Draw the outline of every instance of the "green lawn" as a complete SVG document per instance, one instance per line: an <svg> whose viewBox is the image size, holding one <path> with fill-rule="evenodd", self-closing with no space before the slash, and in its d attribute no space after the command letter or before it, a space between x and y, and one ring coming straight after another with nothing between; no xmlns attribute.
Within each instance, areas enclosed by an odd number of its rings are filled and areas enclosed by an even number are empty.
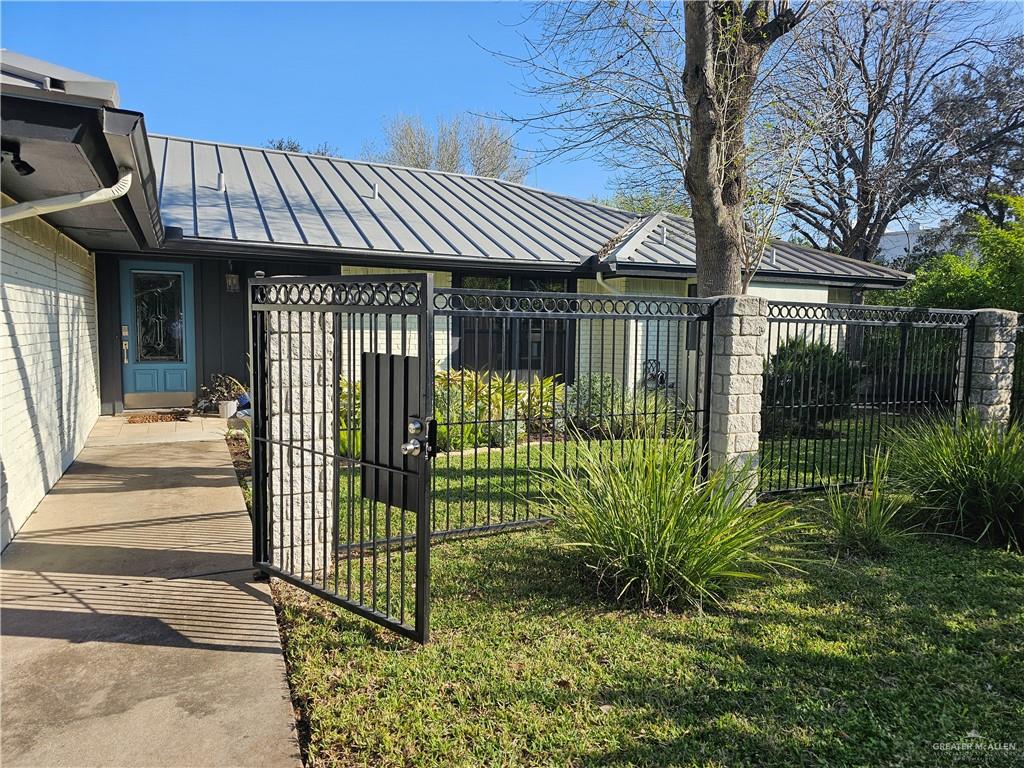
<svg viewBox="0 0 1024 768"><path fill-rule="evenodd" d="M818 531L799 542L806 573L780 576L731 597L726 610L700 615L643 613L616 607L593 593L550 529L435 545L432 560L432 642L421 648L291 587L275 584L293 695L302 712L308 765L493 766L546 765L870 766L1023 765L1024 756L1024 558L933 536L915 538L881 561L834 561L827 539ZM1018 742L1013 752L976 749L989 742ZM970 752L942 751L941 744L964 742L976 747Z"/></svg>
<svg viewBox="0 0 1024 768"><path fill-rule="evenodd" d="M760 465L761 487L763 491L783 491L820 486L824 483L849 483L861 479L863 474L863 458L866 453L870 455L876 447L885 445L887 432L912 421L912 417L872 409L849 418L833 420L822 425L820 434L815 436L788 435L784 436L766 436L761 440Z"/></svg>

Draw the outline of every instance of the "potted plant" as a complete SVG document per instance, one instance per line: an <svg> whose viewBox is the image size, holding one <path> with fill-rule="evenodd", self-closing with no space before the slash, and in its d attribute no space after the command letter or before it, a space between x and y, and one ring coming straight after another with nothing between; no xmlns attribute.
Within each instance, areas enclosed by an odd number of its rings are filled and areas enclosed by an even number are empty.
<svg viewBox="0 0 1024 768"><path fill-rule="evenodd" d="M228 374L214 374L211 378L211 385L201 387L201 396L197 401L195 408L197 412L203 413L211 411L216 408L221 418L228 419L235 415L238 407L238 398L245 393L245 388L238 380Z"/></svg>

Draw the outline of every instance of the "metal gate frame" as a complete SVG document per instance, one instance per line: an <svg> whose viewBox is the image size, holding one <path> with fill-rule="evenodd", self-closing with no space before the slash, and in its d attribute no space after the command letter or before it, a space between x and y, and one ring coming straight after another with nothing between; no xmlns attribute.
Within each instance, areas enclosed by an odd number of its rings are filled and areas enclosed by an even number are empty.
<svg viewBox="0 0 1024 768"><path fill-rule="evenodd" d="M691 424L707 472L714 301L681 297L443 289L435 290L430 274L255 278L248 286L253 470L253 566L421 644L429 639L429 591L431 542L514 530L550 522L528 514L455 524L434 519L432 504L446 505L430 475L438 424L434 421L435 335L446 339L451 358L451 330L468 317L499 324L506 331L528 322L568 334L559 356L579 374L575 335L600 331L600 375L622 369L623 383L632 375L652 397L654 421L659 417L657 387L677 387L667 380L648 392L647 360L611 348L605 360L605 324L611 324L611 336L628 325L651 331L656 353L662 340L676 359L664 361L684 383L693 378L693 401L686 401L678 415ZM398 415L376 404L395 393L373 387L380 372L402 370L418 357L419 421L424 421L426 440L420 456L398 458L398 466L388 465L404 426L384 423L380 414ZM400 584L406 588L405 551L415 551L414 611L405 611L405 590L395 611L390 598L392 554L401 552ZM403 504L401 532L373 517L372 509L383 504L390 522L394 497L410 499L402 482L396 493L384 472L414 477L418 482L416 498ZM538 444L525 435L526 465L513 460L511 471L531 473L530 446L543 466L544 450L555 450L556 437L541 433ZM324 473L315 493L324 496L324 532L318 537L314 503L307 519L307 476ZM384 608L379 607L377 553L383 549L388 571ZM643 420L653 414L633 403L628 414L624 383L618 417ZM360 409L359 444L353 442L353 392L358 381ZM407 322L416 318L415 354L406 349ZM295 567L295 498L299 498L299 567ZM370 499L370 539L365 539L363 502ZM364 593L363 567L372 560L369 600ZM416 533L406 534L404 510L415 513ZM393 328L400 327L400 361L394 361ZM295 454L313 457L299 468L299 481L294 480ZM322 404L306 396L306 387L322 389ZM612 454L624 439L637 439L621 435L608 440ZM295 413L294 370L299 370L299 400ZM366 375L367 352L375 362L375 376ZM311 558L307 576L306 547L323 550ZM353 563L359 564L358 590L353 590ZM297 322L299 339L297 360L292 346ZM342 584L338 563L344 562L348 580ZM281 408L287 410L287 431L281 427ZM366 319L370 322L370 342L366 346ZM477 370L457 365L448 372ZM490 467L490 447L473 447L486 453ZM412 625L405 621L406 612L414 616ZM323 431L317 443L317 419ZM370 481L377 489L366 495Z"/></svg>
<svg viewBox="0 0 1024 768"><path fill-rule="evenodd" d="M345 358L341 333L348 331L351 379L358 317L361 348L368 318L371 322L369 352L377 352L380 318L386 318L385 336L389 351L393 344L393 318L398 317L401 325L401 349L406 349L407 318L416 318L416 354L419 361L420 415L427 420L433 413L433 277L428 274L255 278L249 281L250 389L252 400L252 453L253 563L263 574L272 575L417 642L426 643L429 637L430 509L430 461L432 446L427 445L420 455L409 457L408 469L396 469L367 462L361 454L346 457L339 446L342 420L340 385ZM319 545L323 548L322 577L318 584L314 565L309 576L275 561L272 503L273 456L289 451L289 496L294 496L294 452L310 455L310 470L315 470L317 454L333 468L323 474L332 485L329 506L332 530L329 553L326 532ZM292 339L295 319L299 321L298 370L307 362L315 379L313 360L303 360L303 316L321 317L322 370L325 399L328 375L332 386L330 425L335 432L330 449L304 444L315 441L315 405L311 424L301 425L298 442L291 438L292 422L287 437L273 434L274 385L270 352L271 333L278 334L278 356L287 337L290 381L293 375ZM342 467L353 471L390 472L416 475L419 496L415 506L415 535L410 537L404 534L398 537L379 538L374 524L369 542L362 537L363 496L359 496L360 542L355 543L352 519L355 500L352 482L345 500L339 487ZM411 543L415 554L414 623L406 623L404 610L405 552ZM395 548L401 553L402 610L397 616L390 610L391 554ZM384 610L377 607L377 549L383 545L388 561L388 596ZM348 553L349 585L344 595L340 593L339 568L342 547ZM364 597L363 564L372 554L371 603ZM359 558L359 598L352 596L351 565L354 556ZM349 525L349 542L339 542L343 504ZM305 465L299 470L304 493L300 497L300 515L305 509ZM272 330L269 318L286 319L288 328ZM306 547L306 522L304 516L300 525L300 546ZM327 321L329 317L333 349L327 350ZM317 549L315 524L311 510L312 546ZM333 562L335 578L330 588L328 559ZM300 372L300 408L305 409L301 388L305 385ZM324 405L323 422L326 431L327 413ZM392 507L387 505L388 527ZM294 550L294 539L289 539L289 548ZM306 426L313 432L307 440ZM278 359L278 379L282 367ZM294 505L290 517L294 525Z"/></svg>

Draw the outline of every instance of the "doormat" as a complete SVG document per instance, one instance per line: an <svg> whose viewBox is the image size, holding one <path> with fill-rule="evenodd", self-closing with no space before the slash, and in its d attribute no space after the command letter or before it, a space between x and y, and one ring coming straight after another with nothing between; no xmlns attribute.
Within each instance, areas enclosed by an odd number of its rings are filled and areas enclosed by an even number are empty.
<svg viewBox="0 0 1024 768"><path fill-rule="evenodd" d="M170 411L152 412L131 414L127 416L127 424L134 424L185 421L189 421L189 410L182 409Z"/></svg>

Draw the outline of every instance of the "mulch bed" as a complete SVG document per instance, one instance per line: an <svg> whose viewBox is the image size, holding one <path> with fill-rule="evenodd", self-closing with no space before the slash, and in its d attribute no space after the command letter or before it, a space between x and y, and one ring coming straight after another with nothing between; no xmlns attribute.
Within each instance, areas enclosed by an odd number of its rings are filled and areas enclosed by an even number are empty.
<svg viewBox="0 0 1024 768"><path fill-rule="evenodd" d="M240 478L248 477L251 473L251 458L248 452L248 444L245 438L228 436L226 440L235 470Z"/></svg>
<svg viewBox="0 0 1024 768"><path fill-rule="evenodd" d="M190 417L190 411L183 409L179 410L129 414L127 417L127 424L159 423L166 422L188 421Z"/></svg>

